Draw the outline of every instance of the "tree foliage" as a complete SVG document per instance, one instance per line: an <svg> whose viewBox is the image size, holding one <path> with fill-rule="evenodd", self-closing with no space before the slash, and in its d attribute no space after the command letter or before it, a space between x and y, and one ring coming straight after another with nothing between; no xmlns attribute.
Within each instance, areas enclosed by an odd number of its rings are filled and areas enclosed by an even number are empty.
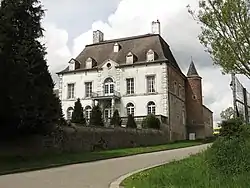
<svg viewBox="0 0 250 188"><path fill-rule="evenodd" d="M117 110L115 110L111 119L110 124L111 125L118 127L121 126L121 122L122 122L121 118L119 114L119 111Z"/></svg>
<svg viewBox="0 0 250 188"><path fill-rule="evenodd" d="M199 36L200 43L205 46L206 50L211 56L215 64L219 65L223 68L223 73L240 73L250 77L250 35L249 31L250 29L249 0L199 0L199 8L198 12L192 11L189 5L188 8L189 12L193 17L201 26L201 32Z"/></svg>
<svg viewBox="0 0 250 188"><path fill-rule="evenodd" d="M90 125L95 126L104 126L103 118L102 117L102 113L100 108L99 105L97 105L93 107L90 118Z"/></svg>
<svg viewBox="0 0 250 188"><path fill-rule="evenodd" d="M3 101L0 106L1 117L0 121L0 132L6 135L23 134L47 133L54 129L54 125L63 119L60 101L56 96L53 91L54 84L48 69L47 63L45 59L46 52L45 46L38 41L43 37L43 29L41 26L41 20L44 15L44 10L39 0L18 0L14 1L8 0L2 0L0 8L0 67L2 80L1 87L1 98Z"/></svg>
<svg viewBox="0 0 250 188"><path fill-rule="evenodd" d="M72 118L71 122L74 123L86 124L86 121L83 114L83 108L79 98L78 98L76 102L75 103L74 109L72 114Z"/></svg>
<svg viewBox="0 0 250 188"><path fill-rule="evenodd" d="M128 128L137 128L137 125L134 118L130 113L128 116L128 118L126 126Z"/></svg>
<svg viewBox="0 0 250 188"><path fill-rule="evenodd" d="M232 107L228 107L228 108L221 112L220 115L223 120L228 120L232 118L233 118L234 114L234 109Z"/></svg>

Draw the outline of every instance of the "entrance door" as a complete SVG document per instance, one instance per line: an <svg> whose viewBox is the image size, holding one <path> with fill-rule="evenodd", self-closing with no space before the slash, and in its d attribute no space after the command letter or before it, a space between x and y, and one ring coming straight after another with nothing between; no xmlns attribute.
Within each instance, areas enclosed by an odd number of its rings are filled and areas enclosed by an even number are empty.
<svg viewBox="0 0 250 188"><path fill-rule="evenodd" d="M110 108L106 108L104 111L104 117L105 121L107 121L111 118L112 114L111 113L111 109Z"/></svg>
<svg viewBox="0 0 250 188"><path fill-rule="evenodd" d="M104 90L105 96L113 95L114 93L114 84L112 79L111 78L107 78L104 83Z"/></svg>

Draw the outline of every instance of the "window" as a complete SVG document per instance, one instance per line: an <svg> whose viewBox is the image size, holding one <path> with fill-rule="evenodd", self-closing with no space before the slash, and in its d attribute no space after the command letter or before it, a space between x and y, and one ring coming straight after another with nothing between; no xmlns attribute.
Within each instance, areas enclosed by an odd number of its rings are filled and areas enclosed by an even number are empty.
<svg viewBox="0 0 250 188"><path fill-rule="evenodd" d="M69 63L69 70L71 71L75 70L75 63L74 59L71 59Z"/></svg>
<svg viewBox="0 0 250 188"><path fill-rule="evenodd" d="M155 89L155 76L147 76L147 92L150 93L155 93L156 92Z"/></svg>
<svg viewBox="0 0 250 188"><path fill-rule="evenodd" d="M130 103L128 103L126 109L127 107L127 115L132 114L130 115L134 116L134 112L135 108L134 109L134 104Z"/></svg>
<svg viewBox="0 0 250 188"><path fill-rule="evenodd" d="M126 62L127 64L131 64L134 63L134 55L130 52L129 52L126 57Z"/></svg>
<svg viewBox="0 0 250 188"><path fill-rule="evenodd" d="M147 62L152 61L156 60L155 59L155 55L154 51L150 49L147 53Z"/></svg>
<svg viewBox="0 0 250 188"><path fill-rule="evenodd" d="M154 114L155 115L156 108L155 107L155 103L151 101L147 104L148 114Z"/></svg>
<svg viewBox="0 0 250 188"><path fill-rule="evenodd" d="M86 106L85 109L85 115L87 120L89 120L91 116L91 112L92 110L90 106Z"/></svg>
<svg viewBox="0 0 250 188"><path fill-rule="evenodd" d="M91 97L92 93L92 82L86 82L85 85L85 96L87 97Z"/></svg>
<svg viewBox="0 0 250 188"><path fill-rule="evenodd" d="M76 98L75 97L75 84L68 84L68 94L67 98L70 99Z"/></svg>
<svg viewBox="0 0 250 188"><path fill-rule="evenodd" d="M89 69L93 67L92 64L93 66L93 62L92 58L88 58L86 61L86 68Z"/></svg>
<svg viewBox="0 0 250 188"><path fill-rule="evenodd" d="M178 83L174 82L174 94L178 95L178 92L177 94L178 91L177 84Z"/></svg>
<svg viewBox="0 0 250 188"><path fill-rule="evenodd" d="M115 43L114 46L114 52L119 52L120 48L119 50L120 47L118 43Z"/></svg>
<svg viewBox="0 0 250 188"><path fill-rule="evenodd" d="M70 106L67 110L67 120L71 120L73 111L74 109L71 107Z"/></svg>
<svg viewBox="0 0 250 188"><path fill-rule="evenodd" d="M127 94L134 94L134 78L128 78L127 80L126 78L127 86Z"/></svg>
<svg viewBox="0 0 250 188"><path fill-rule="evenodd" d="M183 109L182 114L182 122L184 126L186 123L185 112Z"/></svg>
<svg viewBox="0 0 250 188"><path fill-rule="evenodd" d="M114 94L114 83L112 78L107 78L106 80L105 78L104 85L104 91L105 95L110 95Z"/></svg>

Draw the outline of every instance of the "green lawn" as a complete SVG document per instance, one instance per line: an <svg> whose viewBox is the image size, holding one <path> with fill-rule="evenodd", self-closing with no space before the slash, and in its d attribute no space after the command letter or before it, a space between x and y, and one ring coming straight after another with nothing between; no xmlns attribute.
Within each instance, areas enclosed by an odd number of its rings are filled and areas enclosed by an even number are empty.
<svg viewBox="0 0 250 188"><path fill-rule="evenodd" d="M220 175L214 171L209 170L204 158L204 154L197 154L199 155L192 156L186 159L180 161L176 161L165 165L148 170L142 172L134 175L124 180L121 184L126 188L186 188L249 188L250 176L250 172L246 174L239 176L235 176L227 177Z"/></svg>
<svg viewBox="0 0 250 188"><path fill-rule="evenodd" d="M182 142L163 145L148 147L129 148L125 149L109 150L97 152L79 153L74 153L52 154L48 154L40 156L34 156L24 157L16 156L0 157L0 175L10 173L34 170L52 167L65 165L72 164L87 162L99 160L126 156L139 154L165 150L174 149L203 144L199 141L185 141L187 142Z"/></svg>

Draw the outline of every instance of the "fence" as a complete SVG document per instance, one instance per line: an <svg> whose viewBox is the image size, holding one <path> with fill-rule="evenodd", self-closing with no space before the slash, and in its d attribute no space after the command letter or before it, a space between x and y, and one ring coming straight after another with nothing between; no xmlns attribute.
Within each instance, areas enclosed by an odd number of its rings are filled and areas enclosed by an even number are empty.
<svg viewBox="0 0 250 188"><path fill-rule="evenodd" d="M241 114L246 122L247 123L249 123L250 105L250 95L249 93L236 76L235 74L232 74L232 80L231 85L230 83L233 93L233 102L235 114L235 116L239 117Z"/></svg>

